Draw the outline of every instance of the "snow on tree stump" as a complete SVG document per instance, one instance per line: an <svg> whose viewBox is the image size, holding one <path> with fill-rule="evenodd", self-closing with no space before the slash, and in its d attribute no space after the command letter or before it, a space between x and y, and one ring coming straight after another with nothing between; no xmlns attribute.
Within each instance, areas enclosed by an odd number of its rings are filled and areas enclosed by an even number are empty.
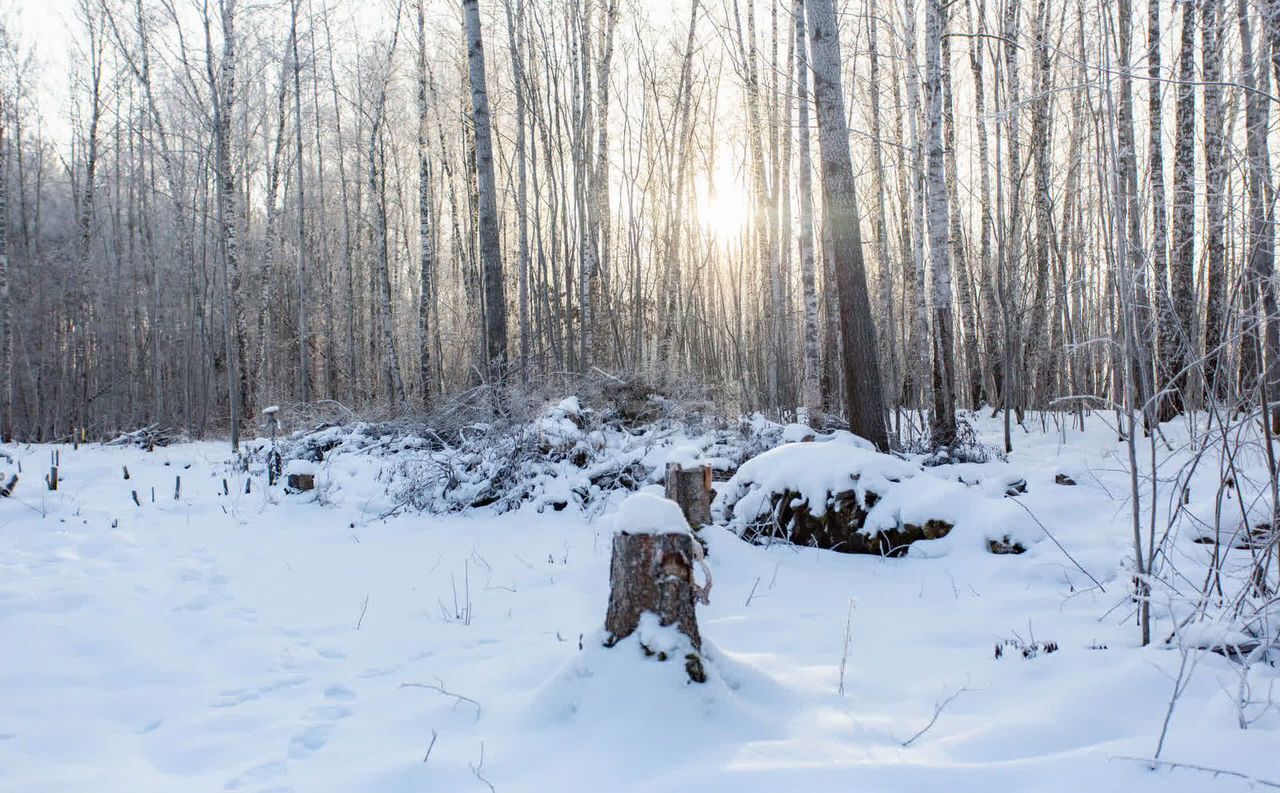
<svg viewBox="0 0 1280 793"><path fill-rule="evenodd" d="M314 489L315 483L315 464L308 461L298 460L291 460L285 469L286 477L286 491L295 493L304 492Z"/></svg>
<svg viewBox="0 0 1280 793"><path fill-rule="evenodd" d="M701 657L701 640L696 617L696 602L708 602L710 577L705 587L697 586L694 577L694 564L700 564L707 573L701 550L677 504L670 500L646 492L630 495L619 509L613 539L610 575L610 597L606 618L607 646L611 646L637 632L646 613L656 615L659 627L673 626L688 642L684 666L692 682L705 682L706 676ZM670 647L645 647L643 632L640 642L646 653L664 662L670 655Z"/></svg>
<svg viewBox="0 0 1280 793"><path fill-rule="evenodd" d="M691 527L697 529L712 522L711 511L712 468L704 465L685 467L678 463L667 463L665 485L666 498L676 503Z"/></svg>

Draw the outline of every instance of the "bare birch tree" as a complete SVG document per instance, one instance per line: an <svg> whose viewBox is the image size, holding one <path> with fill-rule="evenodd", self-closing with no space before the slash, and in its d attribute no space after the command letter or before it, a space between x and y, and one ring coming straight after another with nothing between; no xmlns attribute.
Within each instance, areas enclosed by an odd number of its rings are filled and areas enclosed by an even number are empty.
<svg viewBox="0 0 1280 793"><path fill-rule="evenodd" d="M925 46L926 50L927 182L928 218L931 276L933 379L933 439L936 444L946 447L953 445L956 439L954 335L952 313L951 252L949 198L945 177L943 134L943 97L941 51L944 23L943 0L926 0Z"/></svg>

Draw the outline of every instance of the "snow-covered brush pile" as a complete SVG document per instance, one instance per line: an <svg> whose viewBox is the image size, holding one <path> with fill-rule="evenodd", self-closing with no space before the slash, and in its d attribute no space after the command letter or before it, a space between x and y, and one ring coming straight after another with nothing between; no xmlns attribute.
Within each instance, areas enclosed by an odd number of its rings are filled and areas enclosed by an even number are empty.
<svg viewBox="0 0 1280 793"><path fill-rule="evenodd" d="M192 439L184 432L161 426L157 424L152 424L130 431L121 433L114 438L103 443L107 446L134 447L146 450L152 450L157 447L164 447L179 443L188 442Z"/></svg>
<svg viewBox="0 0 1280 793"><path fill-rule="evenodd" d="M436 513L488 508L500 513L526 507L537 511L588 510L605 504L611 495L661 481L668 463L708 464L723 478L733 473L743 462L783 441L787 428L759 417L740 420L728 419L689 405L650 395L592 407L576 396L563 399L526 416L447 424L433 421L335 424L293 434L278 446L284 460L298 459L318 463L318 481L324 479L324 463L345 455L367 455L383 461L379 477L398 506ZM245 464L251 468L266 464L271 442L261 439L253 443Z"/></svg>
<svg viewBox="0 0 1280 793"><path fill-rule="evenodd" d="M982 541L990 551L1022 552L1035 536L1029 515L1003 498L1012 495L1010 477L993 471L968 476L955 466L929 466L876 451L868 441L840 430L834 434L780 446L745 463L720 490L711 508L716 519L749 541L762 542L781 541L848 552L902 556L914 542L939 540L958 528L967 541Z"/></svg>

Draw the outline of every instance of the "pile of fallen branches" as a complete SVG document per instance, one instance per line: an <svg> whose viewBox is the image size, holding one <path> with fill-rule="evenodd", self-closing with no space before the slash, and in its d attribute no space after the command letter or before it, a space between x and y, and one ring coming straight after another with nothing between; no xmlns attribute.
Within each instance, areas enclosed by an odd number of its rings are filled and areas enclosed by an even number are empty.
<svg viewBox="0 0 1280 793"><path fill-rule="evenodd" d="M189 436L182 432L156 424L152 424L134 430L122 433L113 439L104 442L105 446L134 447L150 451L157 447L163 447L178 443L189 441Z"/></svg>

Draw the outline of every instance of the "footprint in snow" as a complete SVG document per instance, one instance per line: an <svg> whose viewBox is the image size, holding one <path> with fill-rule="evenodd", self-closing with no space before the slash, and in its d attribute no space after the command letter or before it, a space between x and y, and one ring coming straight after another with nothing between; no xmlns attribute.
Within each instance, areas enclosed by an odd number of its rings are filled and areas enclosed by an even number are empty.
<svg viewBox="0 0 1280 793"><path fill-rule="evenodd" d="M330 722L345 718L352 714L351 708L341 705L332 704L312 707L307 710L302 717L305 722Z"/></svg>
<svg viewBox="0 0 1280 793"><path fill-rule="evenodd" d="M287 767L284 761L277 760L263 763L248 769L239 775L230 779L223 785L223 789L229 791L239 791L251 786L255 787L277 781L287 773ZM274 791L282 791L291 790L291 788L275 786L267 789Z"/></svg>
<svg viewBox="0 0 1280 793"><path fill-rule="evenodd" d="M393 667L371 667L360 672L358 676L362 679L367 679L386 676L398 670L401 666Z"/></svg>
<svg viewBox="0 0 1280 793"><path fill-rule="evenodd" d="M324 695L326 699L345 701L349 701L355 699L355 694L351 689L344 685L340 684L334 684L325 689Z"/></svg>
<svg viewBox="0 0 1280 793"><path fill-rule="evenodd" d="M324 747L327 743L333 731L333 725L328 723L309 726L293 736L290 740L288 753L291 759L303 759Z"/></svg>
<svg viewBox="0 0 1280 793"><path fill-rule="evenodd" d="M254 609L245 607L238 607L233 609L229 612L229 616L235 619L250 623L258 623L258 618Z"/></svg>
<svg viewBox="0 0 1280 793"><path fill-rule="evenodd" d="M173 610L181 612L197 612L206 610L215 602L210 596L199 596L181 605L178 606Z"/></svg>
<svg viewBox="0 0 1280 793"><path fill-rule="evenodd" d="M300 718L309 725L293 736L290 740L288 752L290 758L302 759L324 747L328 742L334 730L334 723L350 716L353 712L351 708L338 702L349 702L355 699L355 693L343 684L332 684L325 689L324 696L331 703L308 708Z"/></svg>
<svg viewBox="0 0 1280 793"><path fill-rule="evenodd" d="M259 694L267 694L276 691L301 685L307 682L308 678L299 676L288 677L260 686L257 690Z"/></svg>
<svg viewBox="0 0 1280 793"><path fill-rule="evenodd" d="M219 699L210 706L217 708L230 708L258 698L259 694L256 692L244 689L230 689L219 692Z"/></svg>

